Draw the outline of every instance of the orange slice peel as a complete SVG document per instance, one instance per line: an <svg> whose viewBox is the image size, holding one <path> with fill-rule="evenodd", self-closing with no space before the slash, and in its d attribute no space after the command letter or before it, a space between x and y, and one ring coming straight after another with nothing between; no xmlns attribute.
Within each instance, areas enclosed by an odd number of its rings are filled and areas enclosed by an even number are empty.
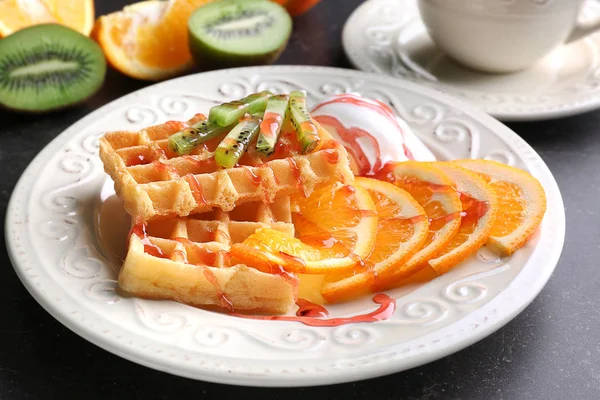
<svg viewBox="0 0 600 400"><path fill-rule="evenodd" d="M0 38L7 36L21 29L31 26L44 23L56 23L64 25L77 31L85 35L89 35L94 25L94 4L93 0L31 0L27 1L11 0L4 0L0 2Z"/></svg>
<svg viewBox="0 0 600 400"><path fill-rule="evenodd" d="M127 75L138 79L154 81L166 79L180 74L190 69L193 65L188 43L187 21L194 10L211 0L174 0L164 1L150 0L126 6L123 10L100 17L96 22L93 35L102 47L109 62L114 68Z"/></svg>
<svg viewBox="0 0 600 400"><path fill-rule="evenodd" d="M371 253L375 240L377 229L377 216L374 203L368 192L360 186L335 184L319 188L306 198L300 196L294 200L293 209L296 237L291 237L273 229L266 228L258 230L241 243L234 244L231 249L231 255L241 262L265 272L275 272L279 269L289 272L308 274L343 274L354 270L357 260L365 258Z"/></svg>
<svg viewBox="0 0 600 400"><path fill-rule="evenodd" d="M436 163L431 163L412 161L388 164L380 177L407 191L424 209L429 221L429 232L423 248L418 251L402 265L390 272L390 276L380 275L380 289L392 288L409 276L417 272L423 267L425 262L441 253L445 247L457 233L460 226L462 207L458 193L454 187L451 179L441 170L435 167Z"/></svg>
<svg viewBox="0 0 600 400"><path fill-rule="evenodd" d="M453 182L460 195L460 200L462 204L461 223L458 232L444 248L443 253L428 261L428 265L439 275L444 274L471 255L487 242L498 213L498 202L494 190L478 175L453 163L440 162L435 165L442 170Z"/></svg>
<svg viewBox="0 0 600 400"><path fill-rule="evenodd" d="M426 241L429 230L429 224L425 211L409 193L389 183L368 178L357 178L355 182L356 186L367 190L375 202L378 221L378 225L375 243L372 251L368 257L358 261L354 273L344 276L326 276L321 291L323 298L330 303L347 300L372 291L380 285L379 276L388 276L421 248Z"/></svg>
<svg viewBox="0 0 600 400"><path fill-rule="evenodd" d="M492 160L458 160L456 164L477 174L487 182L494 190L498 199L498 217L493 225L487 246L502 256L509 256L522 247L536 230L542 220L546 210L546 198L544 190L539 181L525 171Z"/></svg>

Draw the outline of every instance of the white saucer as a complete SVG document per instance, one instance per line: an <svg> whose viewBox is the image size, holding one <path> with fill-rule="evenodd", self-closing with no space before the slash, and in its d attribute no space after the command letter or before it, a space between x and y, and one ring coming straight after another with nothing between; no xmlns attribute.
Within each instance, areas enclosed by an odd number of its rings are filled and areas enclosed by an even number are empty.
<svg viewBox="0 0 600 400"><path fill-rule="evenodd" d="M451 60L433 44L420 18L416 0L370 0L358 7L348 20L343 31L343 46L351 62L361 70L380 73L416 82L461 98L482 109L497 118L506 121L540 120L574 115L600 107L600 34L596 34L572 44L560 47L530 68L519 73L502 75L487 74L468 69ZM600 4L589 0L584 8L582 18L589 21L600 18Z"/></svg>

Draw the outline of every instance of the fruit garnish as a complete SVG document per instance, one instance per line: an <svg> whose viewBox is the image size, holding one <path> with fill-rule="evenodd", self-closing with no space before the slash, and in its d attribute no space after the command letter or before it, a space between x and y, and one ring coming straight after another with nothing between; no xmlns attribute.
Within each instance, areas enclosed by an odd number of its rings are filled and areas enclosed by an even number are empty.
<svg viewBox="0 0 600 400"><path fill-rule="evenodd" d="M215 150L214 156L216 164L223 168L230 168L236 165L246 150L249 144L256 136L258 132L260 124L260 120L258 118L250 117L245 118L231 130Z"/></svg>
<svg viewBox="0 0 600 400"><path fill-rule="evenodd" d="M279 137L281 130L287 114L289 99L289 95L279 95L271 97L268 101L266 109L260 126L260 130L256 145L256 148L258 152L265 156L270 156L275 150L275 146Z"/></svg>
<svg viewBox="0 0 600 400"><path fill-rule="evenodd" d="M321 305L326 303L322 296L320 290L324 280L324 275L320 274L297 274L298 280L298 298L306 300Z"/></svg>
<svg viewBox="0 0 600 400"><path fill-rule="evenodd" d="M90 34L94 24L94 4L93 0L31 0L27 1L13 0L4 0L0 2L0 38L5 37L24 28L40 24L49 23L57 23L68 27L77 31L86 36Z"/></svg>
<svg viewBox="0 0 600 400"><path fill-rule="evenodd" d="M253 65L270 64L277 59L285 47L292 30L292 22L290 16L283 7L266 0L222 0L207 5L196 10L191 16L188 23L190 50L197 65L203 68L220 68Z"/></svg>
<svg viewBox="0 0 600 400"><path fill-rule="evenodd" d="M320 138L318 132L317 123L312 118L308 112L306 104L306 93L302 91L294 91L290 93L290 114L292 124L297 133L299 142L302 148L302 153L308 153L315 149L320 142Z"/></svg>
<svg viewBox="0 0 600 400"><path fill-rule="evenodd" d="M320 0L270 0L276 2L282 5L287 9L291 16L296 16L302 14L306 12L320 2Z"/></svg>
<svg viewBox="0 0 600 400"><path fill-rule="evenodd" d="M367 258L374 245L377 227L377 217L373 201L368 192L360 187L337 184L318 188L308 197L298 196L292 206L296 237L288 236L272 229L259 229L242 243L232 245L231 255L251 267L267 272L279 267L290 272L313 274L339 274L354 271L357 260Z"/></svg>
<svg viewBox="0 0 600 400"><path fill-rule="evenodd" d="M545 193L539 181L525 171L490 160L459 160L455 163L476 173L486 181L495 191L498 201L498 216L491 229L491 234L487 246L503 256L507 256L523 246L540 224L546 209L546 198Z"/></svg>
<svg viewBox="0 0 600 400"><path fill-rule="evenodd" d="M23 29L0 41L0 106L22 111L39 112L63 108L81 102L95 93L101 86L104 80L106 69L106 62L100 48L93 40L67 27L56 24L42 24Z"/></svg>
<svg viewBox="0 0 600 400"><path fill-rule="evenodd" d="M244 117L247 114L253 114L259 112L263 112L266 108L268 99L273 95L267 91L263 91L263 92L251 94L241 99L215 106L210 109L208 120L211 122L224 127L232 124Z"/></svg>
<svg viewBox="0 0 600 400"><path fill-rule="evenodd" d="M404 262L421 248L427 239L429 223L424 209L411 197L409 193L389 183L368 178L356 178L355 185L368 191L375 204L378 218L378 225L374 247L369 256L358 261L360 265L355 269L354 273L341 278L333 276L327 276L321 290L322 295L329 303L347 300L372 291L380 285L379 276L390 276L391 272L402 266Z"/></svg>
<svg viewBox="0 0 600 400"><path fill-rule="evenodd" d="M380 280L381 288L393 287L399 282L417 271L422 267L423 263L439 254L459 230L461 223L462 206L458 193L454 187L451 179L433 163L427 163L412 161L388 163L377 177L392 183L405 190L422 206L426 213L429 221L429 232L423 248L418 251L401 266L393 270L390 275L380 274Z"/></svg>
<svg viewBox="0 0 600 400"><path fill-rule="evenodd" d="M174 134L169 137L168 146L174 152L179 155L186 155L191 153L199 145L226 133L226 132L232 128L231 126L227 127L222 127L213 123L211 123L207 120L203 120Z"/></svg>
<svg viewBox="0 0 600 400"><path fill-rule="evenodd" d="M185 22L194 10L212 0L177 0L161 1L151 0L137 3L127 6L121 11L115 12L98 18L95 25L93 35L102 47L110 64L122 73L135 78L154 81L170 78L190 69L193 64L189 50L187 26Z"/></svg>
<svg viewBox="0 0 600 400"><path fill-rule="evenodd" d="M266 157L287 158L295 154L321 149L328 150L332 152L331 163L336 164L338 155L331 149L332 142L321 141L319 136L328 137L327 132L306 113L307 123L294 127L291 121L289 95L274 95L267 91L251 94L241 99L214 106L210 110L208 120L203 116L191 126L184 126L170 136L168 142L169 149L178 155L189 155L198 146L222 135L227 134L215 151L214 157L218 166L225 168L235 167L246 151L250 150L250 158ZM299 142L300 138L305 138L303 150ZM306 134L308 124L311 130L310 134ZM295 161L290 160L292 169ZM311 131L317 132L314 136ZM313 139L308 139L311 134Z"/></svg>
<svg viewBox="0 0 600 400"><path fill-rule="evenodd" d="M460 193L460 199L462 204L461 223L459 230L449 243L443 248L443 252L427 262L437 275L442 275L464 260L486 243L490 235L498 214L498 203L495 191L478 175L453 163L444 162L434 164L439 168L453 181L454 186Z"/></svg>

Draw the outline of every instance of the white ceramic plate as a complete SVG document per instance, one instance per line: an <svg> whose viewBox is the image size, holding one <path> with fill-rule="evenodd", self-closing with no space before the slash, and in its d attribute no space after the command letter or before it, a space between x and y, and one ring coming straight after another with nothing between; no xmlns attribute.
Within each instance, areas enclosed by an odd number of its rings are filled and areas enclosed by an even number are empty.
<svg viewBox="0 0 600 400"><path fill-rule="evenodd" d="M370 0L358 7L347 21L343 33L343 46L351 62L359 69L370 72L375 72L419 83L463 99L503 121L534 120L554 118L577 114L600 107L600 34L595 34L583 40L558 48L529 69L515 74L485 74L461 66L450 59L434 45L421 21L416 0ZM597 20L600 16L600 2L588 1L583 11L581 22Z"/></svg>
<svg viewBox="0 0 600 400"><path fill-rule="evenodd" d="M466 347L500 328L528 305L548 281L563 247L565 220L562 198L553 176L537 153L513 132L484 113L434 91L395 79L342 69L282 66L227 70L189 76L148 87L124 97L88 115L61 134L39 154L23 174L14 191L8 209L6 223L7 246L15 269L27 289L48 312L76 333L103 348L135 362L167 372L201 380L259 386L291 386L328 384L363 379L404 370L439 358ZM548 197L548 209L541 227L529 243L509 259L498 259L482 251L449 273L425 285L387 292L397 300L397 310L391 319L382 322L319 328L293 322L248 320L165 301L143 300L124 296L117 290L115 281L119 264L114 259L111 241L123 246L128 225L98 156L98 138L107 130L126 129L135 130L172 119L187 119L200 110L206 112L211 105L265 89L276 91L307 90L311 104L330 93L357 92L389 103L441 159L490 157L528 170L542 182ZM351 315L373 310L376 306L367 298L330 307L331 316ZM98 228L108 225L111 231Z"/></svg>

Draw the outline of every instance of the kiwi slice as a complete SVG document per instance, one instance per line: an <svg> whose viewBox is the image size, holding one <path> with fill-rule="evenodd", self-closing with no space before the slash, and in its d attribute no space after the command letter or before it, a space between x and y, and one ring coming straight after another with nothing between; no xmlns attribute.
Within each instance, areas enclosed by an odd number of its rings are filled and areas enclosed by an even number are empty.
<svg viewBox="0 0 600 400"><path fill-rule="evenodd" d="M214 158L217 165L223 168L230 168L235 166L248 147L250 142L255 138L258 132L261 121L257 118L253 117L249 117L240 121L228 134L222 141L216 149L214 154Z"/></svg>
<svg viewBox="0 0 600 400"><path fill-rule="evenodd" d="M292 30L292 19L286 10L278 4L268 0L221 0L202 6L193 13L188 22L188 26L190 50L197 65L206 68L221 68L251 65L269 64L275 61L286 46Z"/></svg>
<svg viewBox="0 0 600 400"><path fill-rule="evenodd" d="M106 71L106 62L100 46L91 39L69 28L56 24L42 24L23 29L0 40L0 105L8 108L22 111L41 112L64 108L80 102L95 93L102 85Z"/></svg>

